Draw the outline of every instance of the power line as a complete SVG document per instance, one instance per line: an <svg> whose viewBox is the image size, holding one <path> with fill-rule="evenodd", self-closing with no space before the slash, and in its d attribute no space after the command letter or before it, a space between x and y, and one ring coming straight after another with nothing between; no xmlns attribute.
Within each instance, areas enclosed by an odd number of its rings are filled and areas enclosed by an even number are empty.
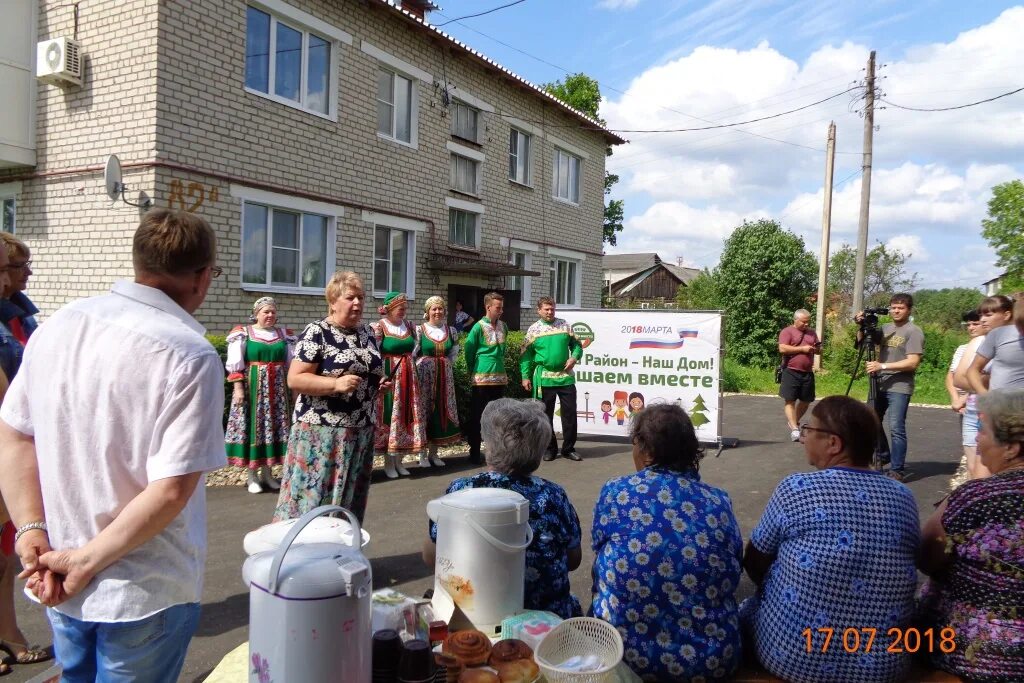
<svg viewBox="0 0 1024 683"><path fill-rule="evenodd" d="M604 131L619 133L668 133L691 132L729 128L777 118L808 109L846 94L861 89L858 85L812 103L786 111L738 122L699 127L668 129L619 129L581 125L556 125L546 124L550 128L575 128L587 130ZM545 122L537 120L530 123L545 123ZM507 116L502 113L502 117Z"/></svg>
<svg viewBox="0 0 1024 683"><path fill-rule="evenodd" d="M1024 87L1015 90L992 97L974 102L956 106L937 108L918 108L905 106L893 103L885 99L879 99L886 104L886 105L905 110L923 112L936 112L956 110L967 108L994 101L1006 97L1019 93L1024 91Z"/></svg>
<svg viewBox="0 0 1024 683"><path fill-rule="evenodd" d="M467 25L460 23L464 28L529 58L568 74L572 73L569 69L553 63ZM824 149L807 146L741 129L737 132L772 141L818 152L825 152ZM745 106L747 106L794 92L822 83L845 77L835 76L781 92L749 103ZM700 117L665 106L655 104L657 108L676 113L700 121L714 123L714 121ZM624 95L624 91L604 83L603 88ZM738 105L710 114L711 116L731 110L745 105ZM458 21L458 17L437 25L439 26ZM441 12L434 12L447 19L449 18ZM744 125L741 123L733 124L733 126Z"/></svg>
<svg viewBox="0 0 1024 683"><path fill-rule="evenodd" d="M481 12L474 14L467 15L448 20L440 24L434 25L437 27L443 26L447 24L465 19L473 18L486 15L500 10L509 7L525 2L525 0L515 0L515 1Z"/></svg>

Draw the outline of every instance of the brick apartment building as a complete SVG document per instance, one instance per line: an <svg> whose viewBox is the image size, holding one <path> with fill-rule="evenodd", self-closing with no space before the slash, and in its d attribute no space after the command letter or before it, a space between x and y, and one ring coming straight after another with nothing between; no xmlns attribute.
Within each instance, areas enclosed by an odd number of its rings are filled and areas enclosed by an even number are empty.
<svg viewBox="0 0 1024 683"><path fill-rule="evenodd" d="M0 32L0 76L12 104L0 113L0 202L4 229L13 229L34 251L29 294L46 315L73 298L107 291L114 280L131 276L131 236L146 202L203 214L218 230L218 263L225 268L197 317L214 333L245 320L251 301L267 292L278 298L283 323L297 327L324 314L323 287L333 270L354 269L377 298L391 288L408 291L416 318L426 297L436 293L461 300L476 314L484 291L504 289L525 308L540 295L552 294L564 308L600 306L605 147L625 141L499 65L429 25L423 15L435 7L428 1L346 0L87 0L5 0ZM37 81L37 42L71 37L81 45L82 84L58 86ZM128 202L108 197L102 171L109 154L120 158ZM520 310L506 304L512 324Z"/></svg>

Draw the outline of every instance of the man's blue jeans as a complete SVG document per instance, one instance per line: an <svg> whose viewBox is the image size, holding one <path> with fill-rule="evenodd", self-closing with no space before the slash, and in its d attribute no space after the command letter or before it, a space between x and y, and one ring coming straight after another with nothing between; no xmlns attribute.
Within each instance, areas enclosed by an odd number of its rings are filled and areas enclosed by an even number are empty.
<svg viewBox="0 0 1024 683"><path fill-rule="evenodd" d="M131 681L153 683L176 683L182 668L189 643L198 625L200 606L197 602L173 606L144 619L130 622L84 622L50 609L46 612L52 626L54 647L57 660L63 668L62 683L118 683Z"/></svg>
<svg viewBox="0 0 1024 683"><path fill-rule="evenodd" d="M886 391L878 391L874 403L874 409L879 419L881 425L879 429L875 455L876 461L882 464L891 463L891 469L900 473L904 470L907 451L906 419L911 395ZM885 433L885 426L888 426L891 443L891 449Z"/></svg>

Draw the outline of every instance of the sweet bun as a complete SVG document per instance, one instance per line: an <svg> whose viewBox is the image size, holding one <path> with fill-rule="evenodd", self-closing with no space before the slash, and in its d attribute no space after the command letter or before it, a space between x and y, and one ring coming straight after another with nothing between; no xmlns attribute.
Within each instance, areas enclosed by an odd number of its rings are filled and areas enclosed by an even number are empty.
<svg viewBox="0 0 1024 683"><path fill-rule="evenodd" d="M521 659L512 661L500 663L494 666L498 673L501 683L534 683L540 675L540 671L538 665L531 659Z"/></svg>
<svg viewBox="0 0 1024 683"><path fill-rule="evenodd" d="M443 653L455 656L467 667L481 666L487 663L491 650L491 643L486 634L475 630L464 630L450 634L443 644L442 649Z"/></svg>
<svg viewBox="0 0 1024 683"><path fill-rule="evenodd" d="M467 669L462 672L459 677L457 683L502 683L498 675L487 670L481 669Z"/></svg>
<svg viewBox="0 0 1024 683"><path fill-rule="evenodd" d="M532 660L534 654L532 648L521 640L515 639L505 639L493 644L488 662L490 666L495 667L500 663L526 659Z"/></svg>

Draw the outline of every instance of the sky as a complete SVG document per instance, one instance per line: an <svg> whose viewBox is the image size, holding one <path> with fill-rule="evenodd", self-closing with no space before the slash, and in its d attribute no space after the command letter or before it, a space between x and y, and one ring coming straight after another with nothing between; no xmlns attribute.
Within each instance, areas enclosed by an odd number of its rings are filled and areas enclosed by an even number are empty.
<svg viewBox="0 0 1024 683"><path fill-rule="evenodd" d="M694 267L715 267L725 239L744 220L771 218L802 237L811 252L820 253L826 138L830 120L837 128L830 251L856 242L861 188L863 90L845 91L863 82L869 51L876 50L882 99L876 108L869 241L900 249L908 256L907 269L918 274L918 288L974 287L999 274L995 254L980 233L993 185L1024 177L1024 92L977 106L946 112L915 112L895 107L938 108L970 103L1024 87L1024 6L993 0L866 0L829 3L806 0L528 0L486 15L445 24L442 29L538 85L581 71L599 80L603 97L600 114L613 130L679 129L746 121L811 105L799 112L733 128L673 133L623 133L630 143L616 147L607 169L621 177L611 196L625 200L625 229L605 253L658 252L663 259ZM429 15L434 25L504 5L511 0L437 0L442 9Z"/></svg>

